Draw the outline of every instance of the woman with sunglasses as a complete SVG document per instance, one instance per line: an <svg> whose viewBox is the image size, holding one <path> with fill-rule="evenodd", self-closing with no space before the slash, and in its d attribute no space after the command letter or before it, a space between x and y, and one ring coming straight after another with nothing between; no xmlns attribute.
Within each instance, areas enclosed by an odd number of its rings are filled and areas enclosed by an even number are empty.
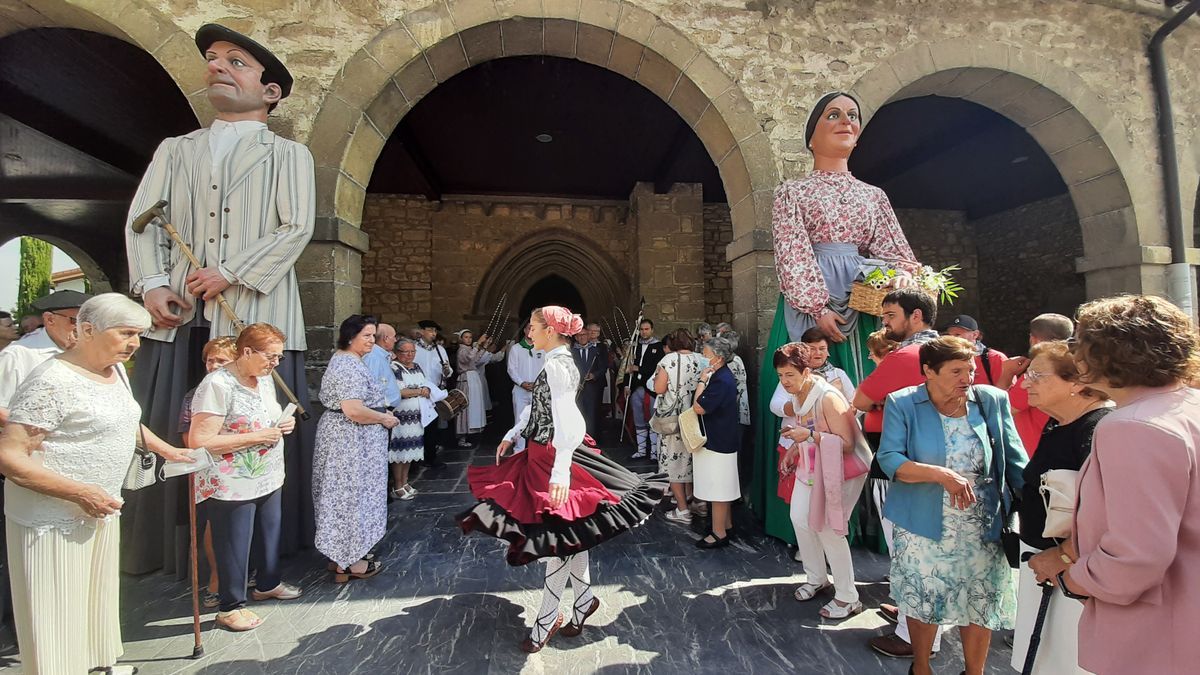
<svg viewBox="0 0 1200 675"><path fill-rule="evenodd" d="M256 561L257 579L253 600L288 600L300 597L300 590L280 579L279 556L281 513L281 490L284 480L283 436L295 430L295 417L283 418L271 374L283 354L285 335L271 324L257 323L242 330L235 344L236 359L206 376L197 389L193 401L189 445L205 448L213 455L214 465L196 474L196 500L206 502L220 582L217 624L233 631L252 630L262 623L259 616L245 608L251 540L258 537L263 558Z"/></svg>

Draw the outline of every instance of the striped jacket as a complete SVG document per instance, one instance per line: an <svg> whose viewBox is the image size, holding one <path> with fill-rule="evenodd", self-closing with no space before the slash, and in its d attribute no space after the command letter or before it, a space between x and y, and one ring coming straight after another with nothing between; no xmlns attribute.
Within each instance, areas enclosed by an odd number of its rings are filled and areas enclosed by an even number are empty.
<svg viewBox="0 0 1200 675"><path fill-rule="evenodd" d="M169 202L165 214L204 266L219 266L236 280L223 294L244 323L267 322L286 333L286 350L306 350L305 327L294 266L313 233L315 198L313 157L304 145L282 138L265 129L240 138L217 172L213 172L207 128L164 140L157 149L132 202L125 229L132 293L141 295L148 277L167 274L172 291L190 300L184 278L194 270L186 257L160 227L152 226L139 235L129 228L134 218L162 198ZM212 322L211 337L235 335L234 327L215 302L205 303L205 316ZM161 341L174 341L175 330L150 329L144 337ZM185 324L193 318L192 310L183 313Z"/></svg>

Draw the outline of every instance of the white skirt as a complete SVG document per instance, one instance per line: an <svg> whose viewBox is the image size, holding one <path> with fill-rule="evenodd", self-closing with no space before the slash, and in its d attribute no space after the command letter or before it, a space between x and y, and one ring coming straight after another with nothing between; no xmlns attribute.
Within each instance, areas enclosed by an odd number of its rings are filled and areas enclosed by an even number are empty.
<svg viewBox="0 0 1200 675"><path fill-rule="evenodd" d="M6 524L14 617L23 672L38 675L71 675L88 672L92 668L114 665L123 652L119 611L119 516L97 523L94 529L81 525L68 534L56 529L47 530L41 534L10 519Z"/></svg>
<svg viewBox="0 0 1200 675"><path fill-rule="evenodd" d="M456 420L456 429L458 434L476 433L486 427L486 406L483 396L483 389L482 382L477 372L469 369L459 381L459 387L467 397L468 405L466 409L460 413Z"/></svg>
<svg viewBox="0 0 1200 675"><path fill-rule="evenodd" d="M738 470L738 453L718 453L705 448L693 454L693 469L694 493L697 499L713 502L733 502L741 497Z"/></svg>
<svg viewBox="0 0 1200 675"><path fill-rule="evenodd" d="M1041 639L1032 673L1043 675L1068 675L1089 673L1078 666L1078 627L1084 604L1076 600L1066 597L1056 589L1052 595L1041 634ZM1018 604L1011 665L1018 673L1022 670L1042 597L1042 591L1027 563L1023 563L1019 571L1018 590ZM1022 543L1021 548L1022 553L1037 550Z"/></svg>

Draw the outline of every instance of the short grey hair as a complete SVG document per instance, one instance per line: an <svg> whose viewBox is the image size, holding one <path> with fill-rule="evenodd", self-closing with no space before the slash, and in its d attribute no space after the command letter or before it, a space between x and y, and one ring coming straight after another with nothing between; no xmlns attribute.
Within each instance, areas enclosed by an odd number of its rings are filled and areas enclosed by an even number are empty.
<svg viewBox="0 0 1200 675"><path fill-rule="evenodd" d="M119 327L130 327L145 331L152 327L152 318L149 312L142 306L120 293L111 292L97 295L87 300L80 306L76 319L78 324L89 323L99 332Z"/></svg>
<svg viewBox="0 0 1200 675"><path fill-rule="evenodd" d="M736 331L731 329L726 332L720 335L725 339L731 341L733 345L733 349L736 351L740 344L740 337Z"/></svg>
<svg viewBox="0 0 1200 675"><path fill-rule="evenodd" d="M697 325L696 330L697 337L698 336L703 334L712 335L713 331L713 327L709 323L705 322L702 322Z"/></svg>
<svg viewBox="0 0 1200 675"><path fill-rule="evenodd" d="M399 351L402 346L409 345L416 347L416 342L410 338L404 337L399 337L394 346L394 351Z"/></svg>
<svg viewBox="0 0 1200 675"><path fill-rule="evenodd" d="M727 322L721 322L716 325L716 332L720 333L724 331L733 331L733 325Z"/></svg>
<svg viewBox="0 0 1200 675"><path fill-rule="evenodd" d="M727 363L731 361L735 355L736 349L736 343L722 335L713 337L705 343L705 347L709 348L713 353Z"/></svg>

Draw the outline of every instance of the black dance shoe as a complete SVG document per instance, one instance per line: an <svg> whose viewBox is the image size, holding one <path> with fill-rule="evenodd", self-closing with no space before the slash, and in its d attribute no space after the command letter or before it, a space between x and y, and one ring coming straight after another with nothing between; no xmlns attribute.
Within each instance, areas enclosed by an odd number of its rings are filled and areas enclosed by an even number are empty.
<svg viewBox="0 0 1200 675"><path fill-rule="evenodd" d="M707 536L700 539L696 542L697 548L704 549L713 549L727 547L730 543L729 536L722 537L718 537L713 533L708 534L715 540L711 543L707 541Z"/></svg>

